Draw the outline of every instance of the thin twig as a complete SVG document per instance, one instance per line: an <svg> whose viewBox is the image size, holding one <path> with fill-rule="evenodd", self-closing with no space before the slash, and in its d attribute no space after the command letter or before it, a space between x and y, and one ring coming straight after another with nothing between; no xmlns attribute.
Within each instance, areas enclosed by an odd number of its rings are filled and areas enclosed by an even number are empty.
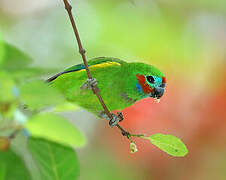
<svg viewBox="0 0 226 180"><path fill-rule="evenodd" d="M72 12L72 7L69 3L68 0L63 0L64 2L65 8L67 11L72 25L73 29L77 42L79 50L80 55L81 54L83 61L87 74L88 78L91 79L92 79L92 76L90 71L88 65L85 54L86 52L82 45L81 41L76 24L73 17ZM99 88L95 85L96 86L92 86L92 90L95 95L96 95L102 106L105 112L109 118L110 119L112 119L113 118L111 113L108 109L102 98L100 94L100 92ZM122 135L125 136L131 141L130 137L139 137L142 135L137 135L131 134L123 128L118 124L115 126L118 127L121 131Z"/></svg>
<svg viewBox="0 0 226 180"><path fill-rule="evenodd" d="M19 129L15 129L8 137L10 139L14 139L17 135L22 129L23 128L17 128Z"/></svg>
<svg viewBox="0 0 226 180"><path fill-rule="evenodd" d="M86 71L89 79L93 79L92 78L88 65L85 54L86 52L82 45L78 31L72 14L72 7L67 0L63 0L65 5L65 9L67 10L69 16L73 29L77 42L79 50L80 55L81 54ZM94 93L95 93L99 100L106 113L111 120L112 118L112 116L110 112L106 106L99 92L99 88L97 86L93 86L92 89Z"/></svg>

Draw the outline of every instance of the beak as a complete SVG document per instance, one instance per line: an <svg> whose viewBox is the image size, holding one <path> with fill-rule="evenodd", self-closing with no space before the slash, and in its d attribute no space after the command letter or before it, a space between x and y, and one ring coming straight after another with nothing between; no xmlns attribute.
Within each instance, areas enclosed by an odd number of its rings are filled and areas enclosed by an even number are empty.
<svg viewBox="0 0 226 180"><path fill-rule="evenodd" d="M165 88L161 87L157 87L154 89L155 95L155 96L158 100L159 99L163 96Z"/></svg>
<svg viewBox="0 0 226 180"><path fill-rule="evenodd" d="M157 101L158 102L159 102L161 97L162 97L164 93L165 87L161 86L163 87L158 87L154 88L153 92L151 92L149 96L156 99Z"/></svg>

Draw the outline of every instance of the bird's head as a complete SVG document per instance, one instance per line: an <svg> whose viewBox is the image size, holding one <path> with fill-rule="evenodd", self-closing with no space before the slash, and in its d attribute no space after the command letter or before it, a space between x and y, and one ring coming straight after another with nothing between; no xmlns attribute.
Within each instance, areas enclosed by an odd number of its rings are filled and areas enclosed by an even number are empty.
<svg viewBox="0 0 226 180"><path fill-rule="evenodd" d="M137 90L146 97L148 97L155 98L157 102L159 102L161 97L163 96L165 89L166 82L166 78L161 74L153 74L149 73L145 74L138 73L137 75L136 73L137 81Z"/></svg>

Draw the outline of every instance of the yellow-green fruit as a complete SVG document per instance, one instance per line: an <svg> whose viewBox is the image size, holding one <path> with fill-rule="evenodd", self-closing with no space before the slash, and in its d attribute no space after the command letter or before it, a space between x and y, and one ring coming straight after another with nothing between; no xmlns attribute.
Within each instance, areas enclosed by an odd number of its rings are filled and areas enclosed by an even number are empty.
<svg viewBox="0 0 226 180"><path fill-rule="evenodd" d="M10 146L10 142L9 138L5 137L0 137L0 151L7 151L8 150Z"/></svg>

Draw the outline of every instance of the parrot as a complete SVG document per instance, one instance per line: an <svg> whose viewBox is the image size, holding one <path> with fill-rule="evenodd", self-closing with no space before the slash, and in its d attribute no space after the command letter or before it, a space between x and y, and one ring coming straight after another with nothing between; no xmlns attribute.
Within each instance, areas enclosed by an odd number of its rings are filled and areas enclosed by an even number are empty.
<svg viewBox="0 0 226 180"><path fill-rule="evenodd" d="M59 92L63 94L68 101L74 103L101 118L108 119L111 127L112 127L119 123L123 118L122 113L115 115L112 112L113 118L109 120L96 96L92 91L92 86L96 86L98 84L100 94L103 100L110 112L115 110L120 111L132 105L136 102L147 97L153 98L158 102L163 95L165 90L166 79L163 73L152 65L139 62L134 62L128 63L117 58L109 57L99 57L88 60L88 66L91 73L94 78L92 79L87 79L87 73L84 64L77 64L53 76L46 80L50 85L52 87L56 88Z"/></svg>

